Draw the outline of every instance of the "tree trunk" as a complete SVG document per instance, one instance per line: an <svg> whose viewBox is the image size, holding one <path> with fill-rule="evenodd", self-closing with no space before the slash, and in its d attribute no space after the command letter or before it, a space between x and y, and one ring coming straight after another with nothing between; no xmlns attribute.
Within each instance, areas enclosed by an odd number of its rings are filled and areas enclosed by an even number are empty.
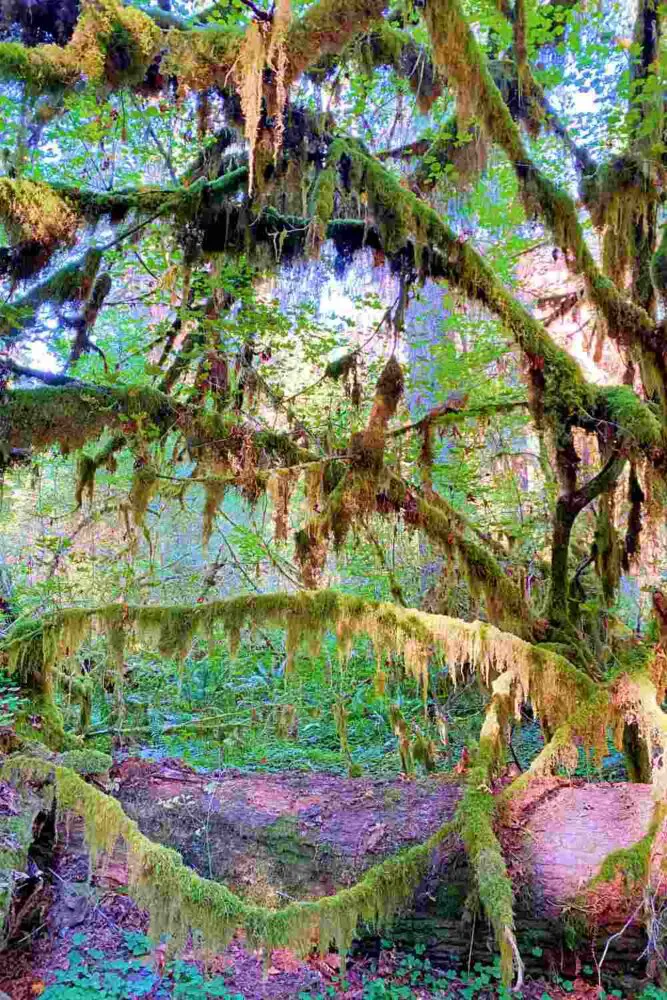
<svg viewBox="0 0 667 1000"><path fill-rule="evenodd" d="M570 539L576 515L573 511L567 497L561 496L557 501L554 519L552 537L552 555L551 578L548 602L548 615L551 625L558 628L566 628L569 623L568 605L569 601L568 566Z"/></svg>
<svg viewBox="0 0 667 1000"><path fill-rule="evenodd" d="M625 724L623 735L623 749L629 780L636 783L651 783L651 762L649 748L646 741L642 738L637 723Z"/></svg>

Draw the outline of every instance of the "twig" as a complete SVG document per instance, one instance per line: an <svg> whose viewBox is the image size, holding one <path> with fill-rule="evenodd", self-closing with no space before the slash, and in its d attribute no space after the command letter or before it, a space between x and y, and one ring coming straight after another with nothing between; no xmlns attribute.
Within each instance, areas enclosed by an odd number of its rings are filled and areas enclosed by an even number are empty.
<svg viewBox="0 0 667 1000"><path fill-rule="evenodd" d="M601 979L601 970L609 948L612 942L622 936L628 929L644 906L644 900L642 900L628 919L621 930L611 935L607 941L601 958L599 962L595 959L598 976L598 984L600 989L602 988Z"/></svg>
<svg viewBox="0 0 667 1000"><path fill-rule="evenodd" d="M476 924L476 910L473 913L473 920L470 941L468 960L467 970L469 974L471 969L472 957L474 943L474 939Z"/></svg>

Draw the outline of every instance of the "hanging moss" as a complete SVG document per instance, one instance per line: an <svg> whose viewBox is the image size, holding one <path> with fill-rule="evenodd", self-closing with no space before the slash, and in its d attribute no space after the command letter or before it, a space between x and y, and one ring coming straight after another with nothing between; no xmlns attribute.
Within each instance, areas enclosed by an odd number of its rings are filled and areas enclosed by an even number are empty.
<svg viewBox="0 0 667 1000"><path fill-rule="evenodd" d="M410 902L417 886L426 871L432 853L451 834L453 827L449 822L423 844L406 850L369 870L357 884L330 897L311 902L293 903L278 911L246 903L223 885L203 878L185 866L177 852L150 842L124 813L119 803L85 782L71 769L35 759L15 757L3 764L2 775L6 780L43 785L43 795L55 796L60 814L72 812L84 819L86 841L93 860L103 852L110 852L120 839L127 847L129 860L130 892L150 913L152 934L172 934L177 944L184 944L191 929L200 931L209 947L224 947L236 929L243 930L251 947L264 947L268 952L277 947L290 947L301 955L310 952L315 937L322 953L334 944L343 955L349 948L358 925L363 922L378 929L387 924L398 911Z"/></svg>
<svg viewBox="0 0 667 1000"><path fill-rule="evenodd" d="M325 376L337 382L340 378L346 378L351 371L356 367L358 355L356 351L344 355L328 363L325 370Z"/></svg>
<svg viewBox="0 0 667 1000"><path fill-rule="evenodd" d="M380 20L384 8L381 0L319 0L309 7L302 17L292 22L287 35L286 44L288 62L287 67L287 83L294 81L310 66L315 64L328 54L340 52L351 39L363 32L374 22Z"/></svg>
<svg viewBox="0 0 667 1000"><path fill-rule="evenodd" d="M412 746L413 757L416 763L420 763L428 773L436 771L437 761L437 747L434 741L418 730L415 736Z"/></svg>
<svg viewBox="0 0 667 1000"><path fill-rule="evenodd" d="M422 531L448 557L454 560L458 568L465 576L473 594L485 598L489 618L495 624L507 627L519 634L529 638L532 631L532 615L520 590L487 546L470 537L470 529L465 519L440 497L432 493L429 501L412 493L398 477L390 477L390 490L376 506L380 512L402 512L408 526ZM384 509L384 504L388 505L388 511Z"/></svg>
<svg viewBox="0 0 667 1000"><path fill-rule="evenodd" d="M430 55L425 47L418 45L409 33L386 20L378 20L370 32L354 40L350 48L350 54L357 62L361 71L372 77L374 71L381 67L391 68L398 76L407 81L416 98L419 110L426 115L443 91L443 83L434 69Z"/></svg>
<svg viewBox="0 0 667 1000"><path fill-rule="evenodd" d="M222 505L229 482L222 479L209 479L205 483L205 499L202 517L202 542L205 549L210 541L213 530L216 515Z"/></svg>
<svg viewBox="0 0 667 1000"><path fill-rule="evenodd" d="M160 631L158 648L161 655L179 660L183 660L189 651L198 626L197 617L193 609L181 608L170 608L162 615L160 621Z"/></svg>
<svg viewBox="0 0 667 1000"><path fill-rule="evenodd" d="M27 241L35 243L42 249L42 266L56 249L73 243L79 220L69 204L47 184L28 180L0 177L0 220L5 226L12 241L18 244Z"/></svg>
<svg viewBox="0 0 667 1000"><path fill-rule="evenodd" d="M138 527L142 525L150 502L157 491L159 482L155 469L148 465L142 465L135 469L129 498L135 525Z"/></svg>
<svg viewBox="0 0 667 1000"><path fill-rule="evenodd" d="M93 500L95 481L95 476L97 468L96 464L93 458L83 453L79 458L77 464L77 476L75 492L75 501L78 508L82 507L84 496L88 497L89 503Z"/></svg>
<svg viewBox="0 0 667 1000"><path fill-rule="evenodd" d="M557 187L537 169L505 102L492 77L485 57L458 0L426 0L424 14L433 46L436 65L455 87L459 104L471 105L491 141L498 142L514 168L527 214L532 217L539 215L550 230L557 246L561 248L571 269L584 277L589 296L605 318L610 336L624 344L630 341L659 364L662 360L662 347L655 342L655 326L647 312L632 302L608 279L603 276L586 242L573 200L565 190Z"/></svg>
<svg viewBox="0 0 667 1000"><path fill-rule="evenodd" d="M105 430L124 431L124 439L138 435L142 444L146 430L155 438L168 433L181 433L197 458L208 455L223 463L242 456L244 444L251 432L247 426L238 427L232 415L205 413L195 408L179 404L160 391L142 387L117 388L80 386L74 384L55 388L21 389L5 392L0 413L0 440L6 441L9 449L24 448L39 451L57 444L65 454L82 447L87 441L97 439ZM312 453L298 446L289 435L271 431L260 431L252 434L253 447L258 455L274 456L284 466L313 460ZM95 458L96 465L105 464L124 441L115 435ZM86 474L90 475L91 468L87 462Z"/></svg>
<svg viewBox="0 0 667 1000"><path fill-rule="evenodd" d="M369 635L380 659L388 649L401 653L405 671L427 691L429 658L435 650L446 660L454 684L476 674L482 687L492 695L480 738L480 749L468 777L457 819L476 877L480 899L495 929L506 981L514 964L520 974L521 966L513 930L511 886L493 828L495 805L491 784L495 769L502 762L509 720L529 700L546 731L554 734L527 773L511 786L512 794L537 775L561 765L577 766L576 739L591 747L598 762L606 752L608 727L619 733L626 720L636 720L647 739L657 733L663 752L667 749L667 725L657 697L656 683L664 684L665 666L653 680L642 662L633 673L620 675L603 688L551 650L540 648L482 622L470 623L326 591L256 595L188 607L138 607L119 605L54 614L41 624L41 633L49 634L49 657L60 648L64 630L81 636L81 617L94 619L117 648L136 630L144 642L151 638L167 655L182 655L196 630L211 634L214 622L221 622L234 641L244 627L258 621L287 629L288 656L292 657L304 638L319 644L326 628L335 629L343 655L356 634ZM275 920L258 910L238 910L238 900L221 886L212 910L210 884L182 882L177 855L135 840L136 831L123 816L117 803L88 811L81 803L80 786L64 771L64 787L58 781L60 803L85 814L91 850L109 850L120 836L137 858L138 896L156 914L156 929L185 936L190 926L224 937L236 927L243 926L251 939L271 945L301 942L306 950L310 945L311 917L318 922L321 944L334 940L342 950L349 946L360 912L348 913L349 920L338 923L340 894L322 910L285 908ZM8 635L3 645L13 663L21 663L23 647L34 648L37 634L22 627ZM394 724L408 771L414 764L414 750L405 726L395 712ZM154 886L155 875L162 887L163 864L168 875L166 889L177 911L175 916ZM652 772L657 794L662 794L667 772L660 764ZM202 891L206 902L207 923L193 901L202 901ZM217 905L223 903L226 922L223 927Z"/></svg>

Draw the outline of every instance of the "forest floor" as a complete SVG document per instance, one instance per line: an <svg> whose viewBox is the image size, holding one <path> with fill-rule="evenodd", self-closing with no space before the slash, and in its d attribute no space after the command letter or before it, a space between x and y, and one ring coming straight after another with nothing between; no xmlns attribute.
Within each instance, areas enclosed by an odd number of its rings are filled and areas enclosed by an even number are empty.
<svg viewBox="0 0 667 1000"><path fill-rule="evenodd" d="M434 968L420 946L405 953L385 939L374 954L357 954L341 969L339 957L333 953L303 961L284 949L272 952L268 966L237 937L223 954L205 955L192 948L174 960L147 938L148 918L127 895L127 869L121 853L105 859L91 872L80 823L59 828L55 849L34 859L41 874L35 875L26 935L0 956L0 990L13 1000L101 1000L226 997L235 1000L323 1000L332 996L352 1000L422 1000L429 998L492 1000L510 996L499 984L498 963L473 961ZM197 772L178 761L149 762L130 757L112 771L111 788L149 836L178 848L190 864L206 875L220 878L244 894L294 898L321 895L354 881L365 868L407 845L424 839L453 813L459 793L453 780L349 779L323 773L246 775L232 769L214 773ZM521 994L527 1000L632 996L617 989L601 995L590 967L583 967L579 978L547 977L528 980ZM667 998L667 993L648 987L642 999ZM571 809L578 794L575 787L567 791Z"/></svg>

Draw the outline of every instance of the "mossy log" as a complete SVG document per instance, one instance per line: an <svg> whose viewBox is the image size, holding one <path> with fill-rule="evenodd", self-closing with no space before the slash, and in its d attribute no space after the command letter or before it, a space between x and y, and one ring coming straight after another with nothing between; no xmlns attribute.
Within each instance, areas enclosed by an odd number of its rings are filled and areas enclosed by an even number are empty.
<svg viewBox="0 0 667 1000"><path fill-rule="evenodd" d="M436 650L443 657L455 682L474 673L490 696L478 749L471 765L455 821L471 864L477 894L493 928L502 959L503 979L509 983L514 967L520 984L523 967L516 940L513 890L497 828L497 802L493 786L504 760L510 721L530 701L551 739L527 771L507 791L502 800L510 803L560 766L575 769L580 744L598 760L605 754L610 729L621 748L625 725L635 723L648 746L657 748L650 787L661 804L667 796L667 717L659 705L667 683L667 657L659 646L648 667L617 676L607 685L597 685L559 655L481 622L472 623L325 591L294 594L253 595L204 605L165 608L122 605L59 612L32 626L24 623L10 631L4 645L9 667L30 684L37 663L39 680L45 685L59 659L74 655L93 625L107 634L114 656L121 657L128 642L156 643L162 655L183 658L199 630L212 637L215 623L223 625L233 652L238 645L241 629L257 620L287 629L288 658L291 663L302 640L318 644L328 628L336 632L342 654L346 655L355 636L363 633L373 639L380 667L387 652L401 653L405 670L427 694L429 659ZM179 859L167 861L143 838L122 811L98 801L66 767L45 772L39 761L37 775L55 775L56 791L62 802L85 817L91 846L107 849L122 838L140 866L150 857L150 870L170 870L169 885L187 892L188 902L178 919L169 917L167 928L185 934L191 921L222 940L239 925L266 944L290 943L303 947L312 929L315 910L296 908L283 923L266 913L249 910L226 886L215 890L184 881ZM404 869L401 864L394 872L399 881L389 893L384 875L343 903L342 898L317 910L321 939L347 949L360 919L385 918L404 902L409 883L432 848L432 837ZM164 900L138 875L138 893L161 914ZM30 776L36 764L27 761L11 764ZM208 917L199 910L202 893L211 900ZM662 878L660 861L649 876ZM348 916L342 923L342 906L348 906Z"/></svg>
<svg viewBox="0 0 667 1000"><path fill-rule="evenodd" d="M25 759L7 762L6 774L48 802L54 775L63 820L70 809L84 817L89 849L112 851L115 839L105 825L119 819L133 839L128 852L114 848L114 871L125 862L130 889L157 920L154 929L170 929L164 912L155 917L156 899L141 878L166 876L172 891L188 893L188 918L198 927L207 907L227 899L228 918L247 920L266 947L293 942L295 915L307 916L316 936L301 939L302 952L318 945L318 933L331 931L331 922L318 925L316 917L344 903L354 911L361 886L369 887L380 873L397 877L403 861L421 859L402 889L401 905L387 909L379 926L398 946L424 945L428 957L440 967L467 963L469 957L488 963L495 945L486 920L475 911L475 876L456 829L437 827L452 811L461 790L452 782L333 778L327 775L243 775L233 770L201 775L184 765L129 760L113 773L119 800L154 842L146 841L105 796L44 761L32 764ZM515 879L515 935L530 970L531 952L540 950L539 972L547 961L566 977L594 954L599 961L608 938L628 921L637 900L615 873L635 872L634 854L656 835L650 788L628 784L594 784L549 778L514 801L512 811L496 829L512 860L510 871ZM647 938L640 912L606 954L602 977L624 975L628 984L645 976ZM352 927L345 946L368 952L376 948L373 917ZM194 874L224 878L236 891L226 896L224 887ZM179 848L188 867L174 883L179 867L171 848ZM211 919L217 925L225 919L219 906ZM407 845L434 831L424 846ZM594 891L601 881L608 883L604 897ZM665 897L664 886L654 899L658 906ZM403 852L383 862L388 853L403 848ZM139 847L146 852L137 868ZM178 922L172 908L169 920Z"/></svg>

